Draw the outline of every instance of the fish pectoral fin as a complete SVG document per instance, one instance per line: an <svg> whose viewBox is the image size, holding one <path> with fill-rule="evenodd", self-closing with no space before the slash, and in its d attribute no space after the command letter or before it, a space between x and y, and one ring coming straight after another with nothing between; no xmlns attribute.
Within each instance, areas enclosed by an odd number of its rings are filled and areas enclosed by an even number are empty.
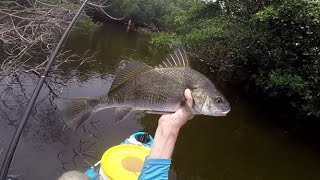
<svg viewBox="0 0 320 180"><path fill-rule="evenodd" d="M115 109L115 124L122 122L133 110L132 108L125 108L119 107Z"/></svg>

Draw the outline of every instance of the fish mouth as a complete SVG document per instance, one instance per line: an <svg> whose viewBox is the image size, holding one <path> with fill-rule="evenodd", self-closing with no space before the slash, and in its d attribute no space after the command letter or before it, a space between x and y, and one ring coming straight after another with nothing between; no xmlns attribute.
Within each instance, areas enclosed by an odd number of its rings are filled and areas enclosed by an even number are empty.
<svg viewBox="0 0 320 180"><path fill-rule="evenodd" d="M229 110L221 112L215 112L215 116L225 116L231 111Z"/></svg>

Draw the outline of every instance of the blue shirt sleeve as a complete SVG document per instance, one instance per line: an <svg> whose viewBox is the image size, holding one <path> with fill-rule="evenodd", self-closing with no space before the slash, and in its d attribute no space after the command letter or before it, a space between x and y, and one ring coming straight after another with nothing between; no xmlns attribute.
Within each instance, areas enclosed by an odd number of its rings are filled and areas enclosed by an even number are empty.
<svg viewBox="0 0 320 180"><path fill-rule="evenodd" d="M141 180L168 180L168 174L171 163L171 159L158 159L146 157L145 160L142 170L138 179Z"/></svg>

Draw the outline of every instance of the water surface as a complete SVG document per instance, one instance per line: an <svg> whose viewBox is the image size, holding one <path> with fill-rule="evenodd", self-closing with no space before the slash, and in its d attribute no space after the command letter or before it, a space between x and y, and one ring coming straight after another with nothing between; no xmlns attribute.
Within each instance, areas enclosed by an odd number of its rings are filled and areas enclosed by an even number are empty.
<svg viewBox="0 0 320 180"><path fill-rule="evenodd" d="M276 115L263 106L263 102L257 103L247 98L236 88L219 81L219 77L214 77L213 81L221 90L230 102L232 110L226 117L217 117L197 116L183 127L180 133L174 153L171 173L172 179L191 180L195 179L212 180L283 180L320 179L318 164L320 157L315 148L293 138L290 133L280 128L271 127L266 121L278 119ZM64 171L76 169L83 171L97 161L106 149L118 144L125 138L136 131L145 130L154 135L159 115L148 115L143 117L132 115L123 123L114 126L114 118L113 109L105 110L97 113L81 128L75 133L68 129L61 120L55 104L56 97L44 86L32 115L27 124L17 150L9 174L20 175L20 179L34 180L55 179ZM127 32L125 26L111 25L100 25L86 33L78 32L72 32L64 49L70 49L76 53L81 54L89 49L91 53L96 53L92 62L84 64L75 70L78 64L77 62L66 64L57 75L58 81L66 84L68 86L56 86L57 94L61 97L95 97L106 93L110 87L119 62L123 60L138 60L153 66L161 62L165 55L163 50L154 47L147 43L148 38L133 31ZM38 78L32 74L24 73L12 80L2 81L0 85L1 94L0 111L0 150L7 147L17 124L21 117L33 89ZM191 65L201 72L211 77L207 67L194 60ZM2 153L0 160L4 159Z"/></svg>

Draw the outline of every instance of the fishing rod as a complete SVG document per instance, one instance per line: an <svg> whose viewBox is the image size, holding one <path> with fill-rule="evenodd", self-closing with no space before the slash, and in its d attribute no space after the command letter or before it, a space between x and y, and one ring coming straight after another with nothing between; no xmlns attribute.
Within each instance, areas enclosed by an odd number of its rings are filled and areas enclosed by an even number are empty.
<svg viewBox="0 0 320 180"><path fill-rule="evenodd" d="M87 4L89 0L85 0L70 23L60 40L54 51L52 53L46 66L44 71L39 80L36 87L33 92L32 96L28 104L24 114L17 128L11 141L8 149L6 153L5 158L0 170L0 180L6 180L9 168L15 151L23 130L26 123L31 113L33 107L42 87L46 77L55 59L64 43L75 23L79 17L81 13Z"/></svg>

